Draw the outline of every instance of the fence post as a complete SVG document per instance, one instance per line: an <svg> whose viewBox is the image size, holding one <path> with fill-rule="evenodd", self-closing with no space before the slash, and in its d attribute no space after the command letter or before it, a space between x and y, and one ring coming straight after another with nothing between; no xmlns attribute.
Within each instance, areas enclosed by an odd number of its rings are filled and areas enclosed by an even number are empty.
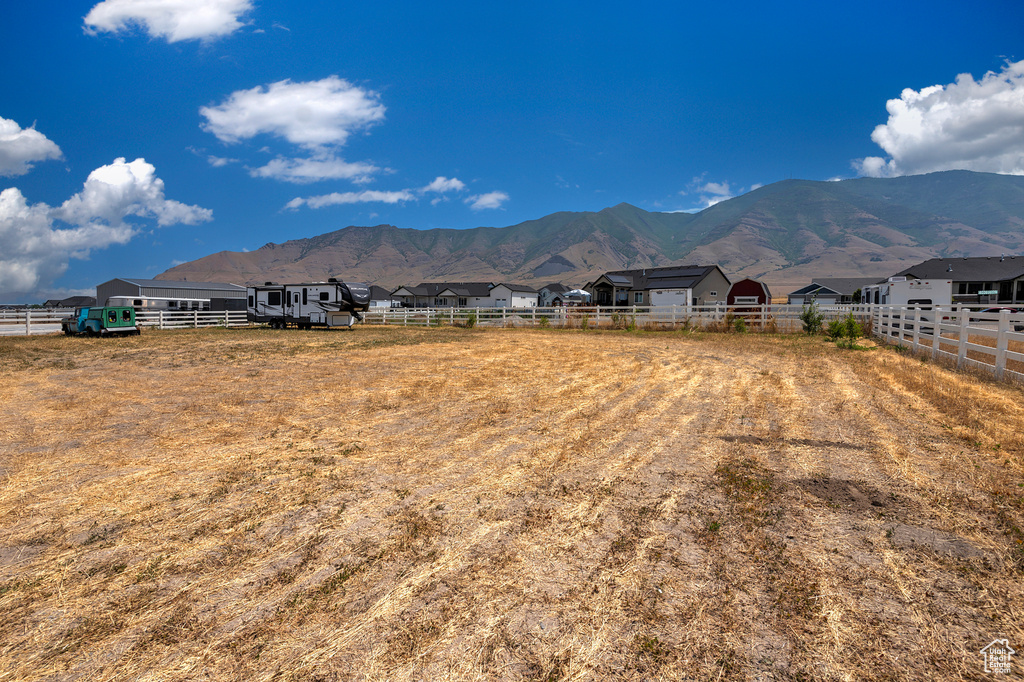
<svg viewBox="0 0 1024 682"><path fill-rule="evenodd" d="M913 350L915 353L919 351L920 329L920 308L916 306L913 310L913 331L912 338ZM908 309L908 316L909 318L910 309Z"/></svg>
<svg viewBox="0 0 1024 682"><path fill-rule="evenodd" d="M31 316L32 310L25 308L25 325L26 335L31 335Z"/></svg>
<svg viewBox="0 0 1024 682"><path fill-rule="evenodd" d="M965 363L968 340L969 311L965 311L965 307L961 305L958 312L959 316L960 330L959 337L958 350L957 369L962 368Z"/></svg>
<svg viewBox="0 0 1024 682"><path fill-rule="evenodd" d="M935 306L933 309L934 318L933 325L933 333L931 357L936 358L941 350L940 346L942 317L942 310L940 306Z"/></svg>
<svg viewBox="0 0 1024 682"><path fill-rule="evenodd" d="M164 329L164 312L165 311L161 310L158 313L158 328L162 330Z"/></svg>
<svg viewBox="0 0 1024 682"><path fill-rule="evenodd" d="M999 316L995 360L995 377L1000 380L1003 379L1006 363L1008 340L1008 333L1010 329L1009 310L1001 310Z"/></svg>

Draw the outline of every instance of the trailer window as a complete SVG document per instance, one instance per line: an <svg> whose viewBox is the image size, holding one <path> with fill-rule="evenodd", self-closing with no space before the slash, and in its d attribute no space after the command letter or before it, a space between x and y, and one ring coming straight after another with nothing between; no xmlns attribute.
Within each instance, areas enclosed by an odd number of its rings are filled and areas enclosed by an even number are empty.
<svg viewBox="0 0 1024 682"><path fill-rule="evenodd" d="M296 292L294 295L294 303L297 304L299 303L299 294Z"/></svg>
<svg viewBox="0 0 1024 682"><path fill-rule="evenodd" d="M254 304L254 296L250 295L249 297L248 295L248 306L253 308Z"/></svg>
<svg viewBox="0 0 1024 682"><path fill-rule="evenodd" d="M281 295L281 291L271 291L267 293L267 304L271 306L280 306L282 301Z"/></svg>
<svg viewBox="0 0 1024 682"><path fill-rule="evenodd" d="M329 299L329 293L325 291L324 292L320 292L319 296L319 300L324 301L330 300Z"/></svg>
<svg viewBox="0 0 1024 682"><path fill-rule="evenodd" d="M133 302L133 306L142 306L142 300L140 299L134 299Z"/></svg>

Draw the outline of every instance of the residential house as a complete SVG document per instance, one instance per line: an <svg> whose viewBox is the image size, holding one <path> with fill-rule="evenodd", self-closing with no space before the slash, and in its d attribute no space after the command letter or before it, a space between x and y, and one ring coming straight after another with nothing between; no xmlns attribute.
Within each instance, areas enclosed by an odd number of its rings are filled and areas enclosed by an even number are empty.
<svg viewBox="0 0 1024 682"><path fill-rule="evenodd" d="M72 308L86 306L92 306L96 305L96 298L91 296L74 296L62 299L50 299L43 303L43 308Z"/></svg>
<svg viewBox="0 0 1024 682"><path fill-rule="evenodd" d="M522 285L504 283L500 283L492 288L490 292L491 305L495 307L510 307L515 308L534 307L538 306L538 293L535 289Z"/></svg>
<svg viewBox="0 0 1024 682"><path fill-rule="evenodd" d="M394 297L388 289L375 285L370 285L370 308L388 308L401 306L401 302Z"/></svg>
<svg viewBox="0 0 1024 682"><path fill-rule="evenodd" d="M937 304L1019 305L1024 304L1024 256L941 258L931 259L905 269L882 282L877 282L866 289L871 299L865 302L884 304L901 304L899 292L919 281L926 281L944 283L943 290L929 296L932 303Z"/></svg>
<svg viewBox="0 0 1024 682"><path fill-rule="evenodd" d="M570 288L559 282L556 282L545 285L538 290L538 305L541 307L552 307L566 304L564 295Z"/></svg>
<svg viewBox="0 0 1024 682"><path fill-rule="evenodd" d="M406 286L400 287L391 293L392 298L398 301L401 307L489 307L493 304L489 293L494 284L489 282L442 283L424 283L414 286Z"/></svg>
<svg viewBox="0 0 1024 682"><path fill-rule="evenodd" d="M808 285L790 293L788 297L788 304L803 305L813 302L826 305L853 303L858 289L863 293L864 287L877 283L880 278L874 277L862 278L816 278Z"/></svg>
<svg viewBox="0 0 1024 682"><path fill-rule="evenodd" d="M683 265L608 272L584 287L596 305L630 306L635 305L709 305L725 302L731 282L718 265Z"/></svg>

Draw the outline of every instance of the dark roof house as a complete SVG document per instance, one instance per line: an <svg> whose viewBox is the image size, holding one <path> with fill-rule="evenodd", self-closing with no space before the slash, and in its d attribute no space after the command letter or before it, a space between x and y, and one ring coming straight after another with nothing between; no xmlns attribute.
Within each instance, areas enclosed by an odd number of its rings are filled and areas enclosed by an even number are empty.
<svg viewBox="0 0 1024 682"><path fill-rule="evenodd" d="M692 304L699 305L724 301L731 282L717 265L680 265L608 272L583 288L591 293L593 302L598 305L688 305Z"/></svg>

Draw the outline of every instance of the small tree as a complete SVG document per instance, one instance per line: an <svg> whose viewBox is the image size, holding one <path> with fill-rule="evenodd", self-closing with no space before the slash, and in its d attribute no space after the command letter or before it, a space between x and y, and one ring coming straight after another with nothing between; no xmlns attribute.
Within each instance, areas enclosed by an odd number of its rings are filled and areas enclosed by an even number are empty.
<svg viewBox="0 0 1024 682"><path fill-rule="evenodd" d="M816 303L812 301L809 306L803 306L800 318L803 324L803 329L805 333L812 335L820 333L824 319L824 315L820 311Z"/></svg>

